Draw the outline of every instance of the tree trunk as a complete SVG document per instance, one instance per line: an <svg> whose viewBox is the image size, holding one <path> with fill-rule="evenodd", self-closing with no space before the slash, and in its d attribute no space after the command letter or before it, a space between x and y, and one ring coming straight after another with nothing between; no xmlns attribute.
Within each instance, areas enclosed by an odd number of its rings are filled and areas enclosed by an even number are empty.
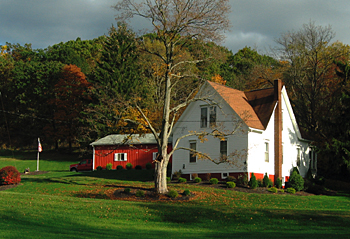
<svg viewBox="0 0 350 239"><path fill-rule="evenodd" d="M166 177L167 175L167 169L165 161L164 159L160 162L156 163L155 188L156 192L160 194L164 194L168 192L167 185Z"/></svg>

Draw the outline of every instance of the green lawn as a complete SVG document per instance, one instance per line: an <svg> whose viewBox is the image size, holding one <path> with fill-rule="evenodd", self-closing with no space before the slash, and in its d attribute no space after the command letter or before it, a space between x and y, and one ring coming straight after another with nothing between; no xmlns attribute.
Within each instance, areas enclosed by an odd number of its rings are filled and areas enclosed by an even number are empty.
<svg viewBox="0 0 350 239"><path fill-rule="evenodd" d="M196 199L186 202L181 201L152 203L144 201L137 202L131 201L109 200L105 193L114 189L119 186L136 187L152 187L152 183L137 180L136 173L143 174L146 178L150 176L146 170L139 171L135 170L89 172L85 173L74 173L63 170L69 161L59 161L47 160L48 166L53 163L54 169L47 169L50 173L38 175L23 175L21 185L5 191L0 191L0 232L1 238L192 238L328 238L348 238L350 231L350 196L304 196L244 193L229 190L204 187L194 185L170 184L169 188L181 191L187 188L198 195ZM0 156L1 168L5 161L12 163L13 159L6 160ZM17 160L17 165L21 165L28 160ZM127 174L131 174L131 180L126 181Z"/></svg>

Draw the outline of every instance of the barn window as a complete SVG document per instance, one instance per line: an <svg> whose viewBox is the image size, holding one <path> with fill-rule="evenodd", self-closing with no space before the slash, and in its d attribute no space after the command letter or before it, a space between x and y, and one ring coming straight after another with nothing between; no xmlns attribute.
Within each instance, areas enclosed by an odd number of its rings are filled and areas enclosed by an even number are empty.
<svg viewBox="0 0 350 239"><path fill-rule="evenodd" d="M127 153L115 153L114 156L114 161L127 161Z"/></svg>
<svg viewBox="0 0 350 239"><path fill-rule="evenodd" d="M158 152L153 152L153 160L156 160L158 155Z"/></svg>

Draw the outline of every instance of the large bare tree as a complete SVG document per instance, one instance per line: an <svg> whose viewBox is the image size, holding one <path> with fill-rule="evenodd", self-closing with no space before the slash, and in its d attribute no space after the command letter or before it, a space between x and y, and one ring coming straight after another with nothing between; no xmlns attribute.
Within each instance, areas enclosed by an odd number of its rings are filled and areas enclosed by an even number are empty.
<svg viewBox="0 0 350 239"><path fill-rule="evenodd" d="M161 76L164 82L162 92L164 96L162 101L163 109L161 128L159 133L144 113L137 105L135 106L146 122L148 127L154 135L158 144L158 157L156 161L156 167L155 188L157 193L165 193L168 191L166 181L166 171L169 160L176 147L168 154L168 143L175 121L178 112L194 100L199 100L193 97L195 91L191 91L184 97L182 102L175 105L172 104L174 89L182 84L187 79L195 76L191 66L196 64L206 59L195 59L184 55L183 47L189 47L192 41L197 39L204 41L219 41L223 39L225 30L229 28L229 21L227 15L230 9L228 0L145 0L141 1L125 0L120 0L114 7L117 12L116 21L124 21L136 16L141 17L151 22L154 28L152 32L156 34L156 40L160 42L162 46L161 49L152 49L141 43L143 50L156 57L162 62L163 67Z"/></svg>

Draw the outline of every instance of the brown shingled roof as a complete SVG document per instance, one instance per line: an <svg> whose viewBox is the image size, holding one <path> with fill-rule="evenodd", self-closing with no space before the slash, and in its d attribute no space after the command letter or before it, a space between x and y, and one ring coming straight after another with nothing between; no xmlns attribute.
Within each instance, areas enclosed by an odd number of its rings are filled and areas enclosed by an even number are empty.
<svg viewBox="0 0 350 239"><path fill-rule="evenodd" d="M249 127L258 129L265 130L270 119L276 102L274 98L274 88L270 88L245 92L234 89L220 84L208 81L208 82L220 95L228 104L245 122Z"/></svg>

